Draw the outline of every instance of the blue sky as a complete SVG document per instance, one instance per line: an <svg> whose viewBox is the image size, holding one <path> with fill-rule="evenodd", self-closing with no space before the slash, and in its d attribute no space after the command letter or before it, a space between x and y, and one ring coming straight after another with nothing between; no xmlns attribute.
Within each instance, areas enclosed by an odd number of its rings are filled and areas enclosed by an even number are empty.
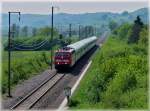
<svg viewBox="0 0 150 111"><path fill-rule="evenodd" d="M55 13L71 13L75 14L80 13L84 13L105 12L116 12L121 13L119 12L127 11L131 12L140 8L147 7L148 7L148 2L144 2L144 1L142 2L3 2L2 5L2 11L3 13L7 13L9 11L21 11L22 13L39 14L50 14L51 12L51 6L53 5L57 7L59 7L59 9L57 9L56 8Z"/></svg>

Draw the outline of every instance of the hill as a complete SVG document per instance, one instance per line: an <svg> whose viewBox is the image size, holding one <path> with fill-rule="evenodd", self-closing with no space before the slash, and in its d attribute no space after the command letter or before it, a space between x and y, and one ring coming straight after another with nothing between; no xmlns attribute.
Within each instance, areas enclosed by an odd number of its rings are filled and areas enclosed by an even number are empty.
<svg viewBox="0 0 150 111"><path fill-rule="evenodd" d="M93 13L75 14L71 14L63 13L55 14L54 17L54 22L55 26L62 25L64 30L66 27L68 30L68 24L72 23L73 24L73 28L77 28L78 24L85 25L97 25L97 27L101 27L105 25L107 26L109 22L113 20L120 24L126 22L133 22L137 15L140 15L141 18L144 23L148 24L148 9L146 8L143 8L139 9L129 13L130 12L125 11L121 13L102 12ZM11 18L11 21L13 21L13 23L19 24L21 27L26 26L30 27L34 27L38 28L46 26L51 26L51 17L50 15L46 15L30 14L22 14L21 16L21 20L22 21L18 22L17 15L14 14ZM8 29L8 14L2 14L2 29L3 35L7 35Z"/></svg>

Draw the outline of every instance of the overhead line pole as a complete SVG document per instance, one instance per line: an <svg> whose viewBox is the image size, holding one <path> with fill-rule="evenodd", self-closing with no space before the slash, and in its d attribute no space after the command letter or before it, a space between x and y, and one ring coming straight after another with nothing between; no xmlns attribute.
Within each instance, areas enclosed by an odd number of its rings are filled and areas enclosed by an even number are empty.
<svg viewBox="0 0 150 111"><path fill-rule="evenodd" d="M51 41L53 41L53 13L54 7L52 5L52 9L51 22ZM53 68L53 48L51 44L51 71Z"/></svg>
<svg viewBox="0 0 150 111"><path fill-rule="evenodd" d="M10 16L11 12L9 12L9 27L8 40L8 97L12 97L11 92L10 80L11 78L10 79L11 73L11 65L10 67L11 56L10 43L10 38L11 40L10 35Z"/></svg>
<svg viewBox="0 0 150 111"><path fill-rule="evenodd" d="M69 24L69 37L73 36L72 35L71 31L72 31L71 27L72 29L72 24Z"/></svg>
<svg viewBox="0 0 150 111"><path fill-rule="evenodd" d="M81 38L81 31L80 33L81 26L79 24L79 41Z"/></svg>
<svg viewBox="0 0 150 111"><path fill-rule="evenodd" d="M11 24L11 13L18 13L19 15L19 22L20 20L20 12L8 12L9 16L9 26L8 39L8 97L12 97L11 92L11 51L12 45L11 32L10 26Z"/></svg>

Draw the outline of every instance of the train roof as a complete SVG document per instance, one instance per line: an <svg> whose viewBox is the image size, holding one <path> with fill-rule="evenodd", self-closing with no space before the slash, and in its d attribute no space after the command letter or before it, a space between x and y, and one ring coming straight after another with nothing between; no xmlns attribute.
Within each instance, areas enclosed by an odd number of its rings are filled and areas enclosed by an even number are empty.
<svg viewBox="0 0 150 111"><path fill-rule="evenodd" d="M72 48L75 50L77 50L84 46L86 44L90 43L92 41L96 40L98 38L96 36L92 36L92 37L84 39L75 43L68 45L67 46L67 47Z"/></svg>

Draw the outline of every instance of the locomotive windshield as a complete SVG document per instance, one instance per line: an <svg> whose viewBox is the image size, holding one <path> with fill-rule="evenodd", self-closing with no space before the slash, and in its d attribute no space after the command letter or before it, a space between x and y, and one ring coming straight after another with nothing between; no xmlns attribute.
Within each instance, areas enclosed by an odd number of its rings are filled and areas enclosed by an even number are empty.
<svg viewBox="0 0 150 111"><path fill-rule="evenodd" d="M55 56L58 57L63 57L61 56L65 57L68 57L69 55L69 53L67 52L56 52Z"/></svg>

